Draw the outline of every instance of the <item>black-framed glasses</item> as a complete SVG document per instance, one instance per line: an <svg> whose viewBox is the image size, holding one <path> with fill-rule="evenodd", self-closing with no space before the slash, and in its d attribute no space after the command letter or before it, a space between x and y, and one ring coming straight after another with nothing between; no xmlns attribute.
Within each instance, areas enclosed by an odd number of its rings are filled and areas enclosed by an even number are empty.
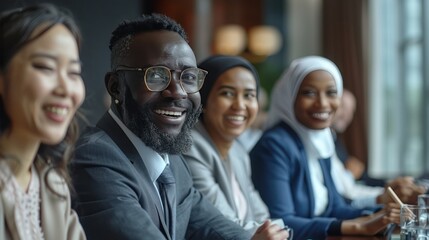
<svg viewBox="0 0 429 240"><path fill-rule="evenodd" d="M198 92L201 88L204 82L206 76L208 72L204 70L197 68L193 67L182 70L173 70L168 68L164 66L153 66L145 68L136 68L125 66L118 66L113 72L124 71L132 71L141 74L141 78L144 79L145 84L148 90L156 92L165 90L169 85L171 81L172 77L172 72L176 72L180 73L179 81L183 90L188 93L193 93Z"/></svg>

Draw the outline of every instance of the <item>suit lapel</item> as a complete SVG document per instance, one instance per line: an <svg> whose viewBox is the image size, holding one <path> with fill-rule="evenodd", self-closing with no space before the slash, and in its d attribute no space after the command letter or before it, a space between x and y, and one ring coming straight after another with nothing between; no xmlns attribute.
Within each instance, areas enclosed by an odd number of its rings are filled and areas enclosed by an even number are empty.
<svg viewBox="0 0 429 240"><path fill-rule="evenodd" d="M132 143L120 127L114 120L110 115L107 111L97 124L97 127L105 131L110 137L118 146L131 162L133 164L137 161L141 159L137 151Z"/></svg>
<svg viewBox="0 0 429 240"><path fill-rule="evenodd" d="M6 225L5 227L9 230L8 233L11 234L12 239L18 239L20 238L17 227L15 223L16 222L14 212L15 207L15 203L11 200L10 196L6 196L5 191L2 191L1 194L2 201L4 205L3 207L5 218Z"/></svg>
<svg viewBox="0 0 429 240"><path fill-rule="evenodd" d="M279 125L286 131L290 134L296 143L298 150L299 157L298 159L299 163L303 165L304 177L303 182L300 183L300 186L302 186L308 194L310 196L309 199L310 206L306 211L306 212L309 216L314 217L315 201L316 201L313 190L313 185L311 180L311 176L308 163L305 159L309 159L306 153L305 148L301 140L296 132L288 125L284 122L282 121L277 125Z"/></svg>
<svg viewBox="0 0 429 240"><path fill-rule="evenodd" d="M336 191L335 186L330 173L331 169L331 158L327 158L325 159L320 159L319 162L321 166L323 174L324 181L325 185L328 190L328 205L332 205L329 203L333 203L335 202L333 198L334 198L334 194L330 194L334 191Z"/></svg>
<svg viewBox="0 0 429 240"><path fill-rule="evenodd" d="M153 185L151 180L147 169L137 150L134 145L120 127L110 115L107 111L97 124L97 127L105 131L127 157L136 169L140 176L144 179L142 182L149 191L146 191L149 193L150 201L156 205L155 210L151 207L145 209L150 215L153 221L162 231L166 235L167 239L171 239L167 226L164 220L164 215L158 195Z"/></svg>
<svg viewBox="0 0 429 240"><path fill-rule="evenodd" d="M228 160L226 161L221 158L216 146L202 123L198 122L195 126L196 130L203 136L207 143L206 146L207 148L211 148L214 152L215 161L217 166L221 169L218 173L221 176L218 176L219 181L218 183L222 189L227 189L226 193L224 194L227 199L228 203L234 208L235 212L239 211L234 199L233 190L231 184L232 179L230 177L232 173L234 165L233 156L234 158L234 153L228 155ZM237 175L236 177L237 181L239 181Z"/></svg>
<svg viewBox="0 0 429 240"><path fill-rule="evenodd" d="M43 167L43 163L41 159L37 159L36 164L37 174L39 174L40 184L40 191L41 205L40 209L41 219L41 225L43 229L56 229L56 231L44 231L44 237L47 239L54 239L60 237L54 235L60 232L60 228L58 228L57 224L62 224L62 222L57 220L52 220L57 217L61 216L62 212L57 210L61 209L58 204L63 201L56 202L58 201L52 201L52 197L56 198L58 196L50 196L47 191L52 191L47 189L47 187L45 184L45 177L47 173L48 169ZM53 184L62 183L57 181L59 179L55 179L55 181L50 181L49 184ZM54 187L53 191L56 191L56 186L52 186ZM52 210L55 209L56 211Z"/></svg>

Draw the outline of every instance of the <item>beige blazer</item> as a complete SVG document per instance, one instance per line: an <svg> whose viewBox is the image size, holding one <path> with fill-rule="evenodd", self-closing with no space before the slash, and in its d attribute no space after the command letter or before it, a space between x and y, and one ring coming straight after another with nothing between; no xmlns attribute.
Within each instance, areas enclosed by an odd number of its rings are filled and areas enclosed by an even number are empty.
<svg viewBox="0 0 429 240"><path fill-rule="evenodd" d="M86 239L83 229L79 222L77 215L71 208L70 192L66 183L54 170L48 171L48 166L41 159L37 159L35 165L40 178L41 211L41 225L45 240L82 240ZM0 192L0 212L2 216L0 219L0 239L5 240L15 240L19 239L13 210L15 206L15 203L10 201L5 195L5 192ZM46 175L50 186L53 190L62 195L67 197L66 199L60 198L51 191L46 184L45 179Z"/></svg>

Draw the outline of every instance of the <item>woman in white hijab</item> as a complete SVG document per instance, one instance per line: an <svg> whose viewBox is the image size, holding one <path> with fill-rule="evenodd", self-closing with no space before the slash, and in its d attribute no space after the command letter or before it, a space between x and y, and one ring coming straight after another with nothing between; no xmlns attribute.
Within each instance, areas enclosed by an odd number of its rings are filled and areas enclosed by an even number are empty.
<svg viewBox="0 0 429 240"><path fill-rule="evenodd" d="M335 147L330 128L334 114L339 105L343 88L341 75L336 65L328 59L317 56L310 56L294 60L288 69L281 77L273 90L266 131L250 153L252 164L252 175L254 184L269 209L271 217L283 219L284 223L292 227L295 231L296 239L324 239L329 235L373 235L381 231L391 222L398 221L399 212L396 208L392 210L383 209L373 214L375 209L367 210L353 208L346 203L336 190L330 173L331 163L331 158L335 153Z"/></svg>

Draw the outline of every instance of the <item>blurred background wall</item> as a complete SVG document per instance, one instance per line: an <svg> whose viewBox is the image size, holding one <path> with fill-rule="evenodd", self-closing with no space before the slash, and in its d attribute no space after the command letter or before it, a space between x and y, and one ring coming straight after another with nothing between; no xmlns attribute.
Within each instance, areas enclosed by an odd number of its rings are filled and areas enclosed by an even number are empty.
<svg viewBox="0 0 429 240"><path fill-rule="evenodd" d="M108 44L111 32L121 21L144 13L157 12L163 13L177 20L186 30L198 61L214 53L234 54L246 57L255 65L261 77L263 87L269 94L274 83L293 59L307 55L322 55L334 61L339 67L344 79L344 86L354 93L358 102L354 121L343 136L350 152L367 164L370 175L388 178L404 174L420 177L429 170L429 131L426 125L429 114L428 103L429 76L426 68L429 57L429 27L428 0L355 0L351 1L337 0L129 0L122 1L114 0L51 0L47 2L70 8L82 30L84 39L81 55L83 62L83 75L87 91L83 111L91 123L95 123L106 109L105 98L104 75L109 69L109 55ZM43 1L35 0L0 0L0 10Z"/></svg>

